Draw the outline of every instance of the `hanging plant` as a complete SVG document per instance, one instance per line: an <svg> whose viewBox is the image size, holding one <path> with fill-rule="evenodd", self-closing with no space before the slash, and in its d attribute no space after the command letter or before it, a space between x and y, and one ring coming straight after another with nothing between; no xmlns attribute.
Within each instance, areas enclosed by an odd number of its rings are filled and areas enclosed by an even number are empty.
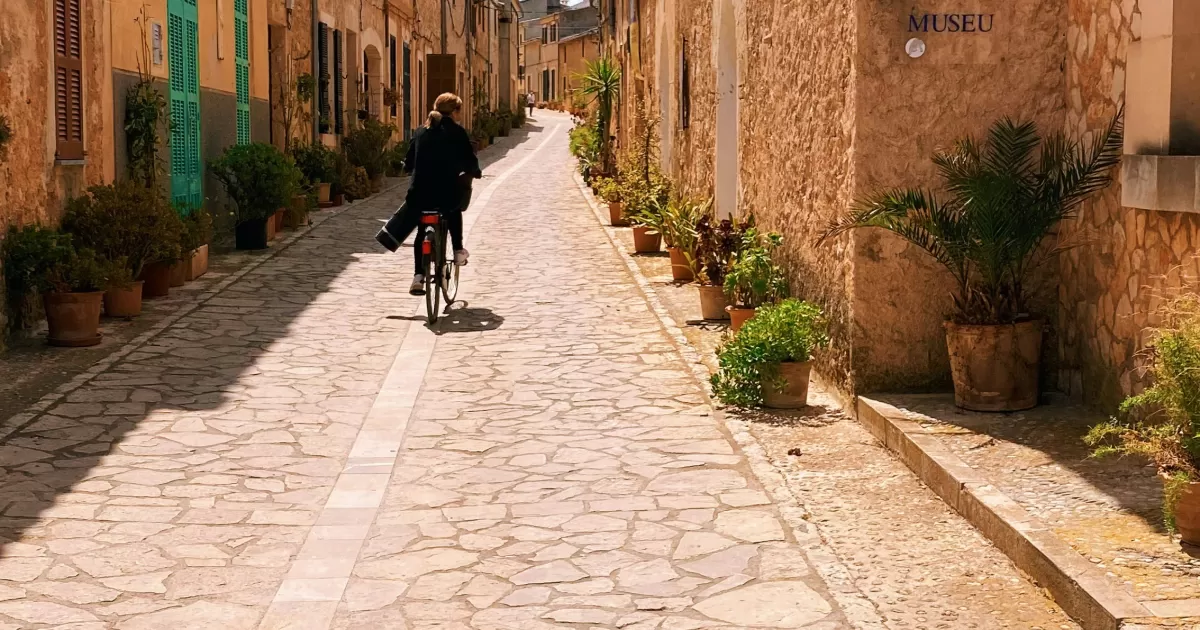
<svg viewBox="0 0 1200 630"><path fill-rule="evenodd" d="M386 87L384 87L382 92L383 102L385 106L390 107L397 105L399 103L400 97L398 90L393 89Z"/></svg>

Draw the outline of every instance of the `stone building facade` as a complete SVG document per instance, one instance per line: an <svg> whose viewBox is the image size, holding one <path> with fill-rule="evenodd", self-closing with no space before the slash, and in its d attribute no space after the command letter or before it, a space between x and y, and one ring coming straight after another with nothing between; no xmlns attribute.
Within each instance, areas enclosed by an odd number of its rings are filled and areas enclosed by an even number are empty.
<svg viewBox="0 0 1200 630"><path fill-rule="evenodd" d="M1200 17L1200 6L1183 0L979 0L966 8L941 2L918 4L896 0L847 0L755 3L742 0L603 0L600 9L604 51L622 64L624 80L617 134L621 144L634 124L633 105L641 98L658 124L663 165L684 193L712 198L721 213L755 216L759 223L786 236L782 257L796 294L823 304L831 319L834 344L820 360L822 373L845 393L942 388L950 381L942 322L950 310L951 282L944 270L918 249L880 230L859 231L819 246L816 241L829 222L866 194L891 186L936 186L931 153L965 135L979 135L998 118L1032 119L1043 132L1062 130L1088 141L1125 103L1126 86L1149 80L1126 67L1138 41L1173 24L1181 34ZM1197 273L1192 250L1200 231L1194 210L1148 208L1115 183L1059 229L1059 243L1073 245L1037 277L1036 307L1048 323L1043 384L1106 407L1138 388L1135 358L1156 303L1152 286L1178 285L1182 269ZM905 44L915 37L924 43L924 55L909 56ZM1130 107L1126 124L1133 129L1147 115ZM1119 180L1131 178L1128 155Z"/></svg>

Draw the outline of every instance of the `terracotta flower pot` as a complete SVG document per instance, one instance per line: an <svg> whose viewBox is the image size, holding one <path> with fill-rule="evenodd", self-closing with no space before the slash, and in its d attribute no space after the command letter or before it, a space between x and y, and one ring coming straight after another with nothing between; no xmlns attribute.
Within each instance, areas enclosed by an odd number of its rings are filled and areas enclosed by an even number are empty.
<svg viewBox="0 0 1200 630"><path fill-rule="evenodd" d="M661 250L661 244L662 240L661 233L651 232L650 228L643 226L635 226L633 230L634 248L636 253L655 253Z"/></svg>
<svg viewBox="0 0 1200 630"><path fill-rule="evenodd" d="M317 196L318 204L329 204L331 201L331 183L317 183Z"/></svg>
<svg viewBox="0 0 1200 630"><path fill-rule="evenodd" d="M333 195L332 196L331 203L333 207L338 207L344 204L344 193L338 193Z"/></svg>
<svg viewBox="0 0 1200 630"><path fill-rule="evenodd" d="M51 346L78 347L94 346L102 342L99 330L100 315L105 292L69 293L50 292L43 296L49 332L48 341Z"/></svg>
<svg viewBox="0 0 1200 630"><path fill-rule="evenodd" d="M273 218L262 218L242 222L237 224L235 230L236 248L240 250L257 250L266 249L268 242L273 236Z"/></svg>
<svg viewBox="0 0 1200 630"><path fill-rule="evenodd" d="M185 260L181 260L170 266L170 285L172 288L181 287L186 285L187 271L191 261Z"/></svg>
<svg viewBox="0 0 1200 630"><path fill-rule="evenodd" d="M610 224L615 227L625 227L629 225L629 222L623 217L623 210L621 202L609 202Z"/></svg>
<svg viewBox="0 0 1200 630"><path fill-rule="evenodd" d="M201 277L208 272L209 254L209 245L205 244L192 252L187 269L187 280L192 281Z"/></svg>
<svg viewBox="0 0 1200 630"><path fill-rule="evenodd" d="M729 318L727 299L724 292L723 287L711 285L699 285L700 306L702 319L709 320L723 320Z"/></svg>
<svg viewBox="0 0 1200 630"><path fill-rule="evenodd" d="M974 411L1016 411L1030 409L1038 404L1038 378L1043 326L1039 319L1014 324L998 325L963 325L947 322L945 326L956 404L962 408Z"/></svg>
<svg viewBox="0 0 1200 630"><path fill-rule="evenodd" d="M143 301L142 302L143 281L136 281L127 288L118 288L110 289L105 293L103 298L104 312L108 317L119 318L135 317L141 314Z"/></svg>
<svg viewBox="0 0 1200 630"><path fill-rule="evenodd" d="M284 229L284 222L287 211L287 208L279 208L274 214L272 218L273 220L273 227L276 235Z"/></svg>
<svg viewBox="0 0 1200 630"><path fill-rule="evenodd" d="M159 262L146 265L139 279L144 281L143 292L143 299L154 299L168 296L171 285L171 265Z"/></svg>
<svg viewBox="0 0 1200 630"><path fill-rule="evenodd" d="M1200 483L1192 482L1186 485L1179 497L1174 509L1176 530L1182 536L1182 542L1196 546L1200 546ZM1159 475L1166 481L1167 475Z"/></svg>
<svg viewBox="0 0 1200 630"><path fill-rule="evenodd" d="M776 409L794 409L806 407L812 361L804 362L784 362L779 365L779 375L783 382L778 390L772 382L762 382L762 388L763 402L766 407Z"/></svg>
<svg viewBox="0 0 1200 630"><path fill-rule="evenodd" d="M308 225L307 198L301 195L293 197L291 208L285 212L284 223L285 227L295 229Z"/></svg>
<svg viewBox="0 0 1200 630"><path fill-rule="evenodd" d="M685 283L694 281L694 273L688 262L687 258L683 251L677 248L671 247L667 247L670 257L673 281L678 282Z"/></svg>
<svg viewBox="0 0 1200 630"><path fill-rule="evenodd" d="M729 315L731 321L730 328L735 333L741 328L744 323L754 317L757 309L734 306L726 306L726 310Z"/></svg>

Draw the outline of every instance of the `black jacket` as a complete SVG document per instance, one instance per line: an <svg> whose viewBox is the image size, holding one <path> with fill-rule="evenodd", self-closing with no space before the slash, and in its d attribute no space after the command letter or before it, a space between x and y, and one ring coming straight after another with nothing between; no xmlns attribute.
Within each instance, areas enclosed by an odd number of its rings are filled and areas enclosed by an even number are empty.
<svg viewBox="0 0 1200 630"><path fill-rule="evenodd" d="M464 194L469 192L470 178L480 179L482 175L479 164L466 131L447 116L438 124L430 128L423 127L418 130L410 143L405 160L405 170L414 174L405 200L409 206L421 211L437 209L462 209Z"/></svg>

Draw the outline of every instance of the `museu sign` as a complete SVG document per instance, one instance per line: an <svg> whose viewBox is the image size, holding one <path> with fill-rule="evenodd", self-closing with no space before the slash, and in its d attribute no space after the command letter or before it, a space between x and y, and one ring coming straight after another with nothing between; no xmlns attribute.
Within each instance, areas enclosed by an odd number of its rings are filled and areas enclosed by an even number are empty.
<svg viewBox="0 0 1200 630"><path fill-rule="evenodd" d="M927 13L919 15L913 12L909 17L909 24L908 33L927 33L931 32L940 33L986 33L992 30L994 23L994 14L954 13Z"/></svg>

